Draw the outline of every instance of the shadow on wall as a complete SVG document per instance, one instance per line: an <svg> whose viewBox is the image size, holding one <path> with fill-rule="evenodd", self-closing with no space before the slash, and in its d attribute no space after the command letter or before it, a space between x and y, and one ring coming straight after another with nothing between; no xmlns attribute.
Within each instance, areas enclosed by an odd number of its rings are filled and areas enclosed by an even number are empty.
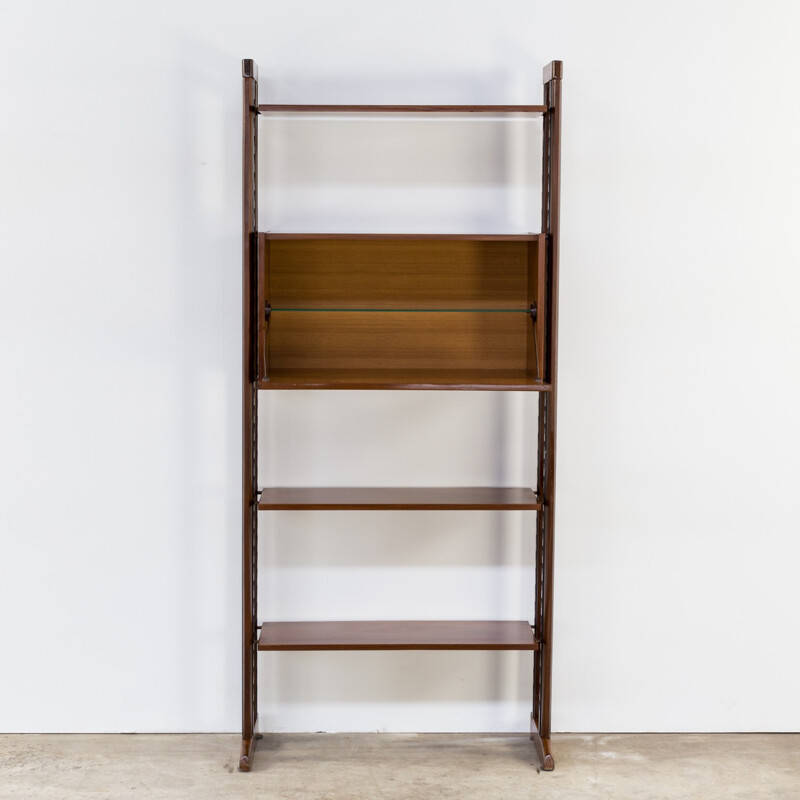
<svg viewBox="0 0 800 800"><path fill-rule="evenodd" d="M181 621L174 633L187 660L180 672L180 685L173 688L185 720L209 717L197 711L199 696L224 710L218 717L236 719L229 711L240 707L241 430L241 66L226 53L192 40L177 48L169 79L174 87L172 113L173 149L168 161L175 172L172 183L180 189L180 202L175 214L174 303L183 334L181 360L175 377L180 405L175 411L175 450L183 456L172 487L182 506L181 523L171 542L176 552L169 563L181 564L174 579L181 588L180 607L173 615ZM209 692L208 675L217 676L215 669L200 669L195 665L206 656L213 663L219 659L221 619L224 623L224 684ZM208 586L220 586L219 591L208 591Z"/></svg>

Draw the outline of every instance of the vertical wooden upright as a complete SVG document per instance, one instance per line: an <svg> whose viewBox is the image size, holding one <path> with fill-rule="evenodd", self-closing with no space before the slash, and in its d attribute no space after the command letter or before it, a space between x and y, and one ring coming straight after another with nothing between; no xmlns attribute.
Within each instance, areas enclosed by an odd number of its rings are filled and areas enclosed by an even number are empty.
<svg viewBox="0 0 800 800"><path fill-rule="evenodd" d="M242 676L242 741L239 770L250 771L257 732L257 466L257 406L255 332L258 328L257 315L256 267L257 253L257 118L258 113L257 90L257 67L251 59L242 61L243 81L243 155L242 168L243 204L242 253L243 332L242 349L242 612L243 635Z"/></svg>
<svg viewBox="0 0 800 800"><path fill-rule="evenodd" d="M548 310L545 380L551 384L551 391L539 394L538 447L538 493L542 501L542 509L537 515L536 560L536 605L534 626L539 638L539 648L534 655L533 708L531 718L531 735L539 750L543 768L549 771L555 767L550 747L551 725L551 691L553 628L553 600L556 434L558 313L560 169L561 100L562 61L552 61L543 71L545 114L543 124L542 219L541 231L545 236L545 260L548 297L546 305Z"/></svg>

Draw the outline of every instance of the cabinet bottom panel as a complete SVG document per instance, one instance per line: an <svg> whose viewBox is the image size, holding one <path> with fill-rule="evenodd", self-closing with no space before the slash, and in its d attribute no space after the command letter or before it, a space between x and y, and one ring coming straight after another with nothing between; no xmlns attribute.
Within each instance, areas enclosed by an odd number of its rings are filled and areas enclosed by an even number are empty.
<svg viewBox="0 0 800 800"><path fill-rule="evenodd" d="M327 368L301 369L271 368L267 377L258 382L258 388L265 390L331 389L446 390L551 391L551 385L536 378L524 370L478 369L467 370L461 369L349 369Z"/></svg>

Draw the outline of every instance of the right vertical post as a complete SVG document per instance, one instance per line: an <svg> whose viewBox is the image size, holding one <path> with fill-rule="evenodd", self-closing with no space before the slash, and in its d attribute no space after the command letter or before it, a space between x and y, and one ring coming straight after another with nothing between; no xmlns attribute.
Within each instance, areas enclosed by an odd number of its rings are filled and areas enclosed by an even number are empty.
<svg viewBox="0 0 800 800"><path fill-rule="evenodd" d="M551 390L539 393L538 436L538 463L537 486L543 509L537 514L536 559L536 604L534 627L540 645L534 654L533 707L531 718L531 735L537 747L544 770L552 770L555 765L550 746L551 728L551 693L553 626L553 593L556 441L559 246L560 194L561 87L563 68L562 61L553 61L545 67L543 73L545 114L543 120L542 205L541 233L545 236L545 263L547 290L547 334L544 377Z"/></svg>

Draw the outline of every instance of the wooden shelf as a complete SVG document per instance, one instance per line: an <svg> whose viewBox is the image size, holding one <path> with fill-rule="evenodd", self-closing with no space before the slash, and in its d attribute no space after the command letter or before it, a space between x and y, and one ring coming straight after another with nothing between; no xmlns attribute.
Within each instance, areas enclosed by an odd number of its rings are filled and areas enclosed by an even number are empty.
<svg viewBox="0 0 800 800"><path fill-rule="evenodd" d="M358 104L354 105L342 104L261 104L257 106L259 114L276 113L408 113L522 113L537 116L544 114L547 110L547 106L543 105L414 105Z"/></svg>
<svg viewBox="0 0 800 800"><path fill-rule="evenodd" d="M289 488L276 487L263 489L259 495L258 510L541 510L541 504L535 492L531 488L511 487L436 487L430 488L370 487L366 488L344 487L309 487Z"/></svg>
<svg viewBox="0 0 800 800"><path fill-rule="evenodd" d="M366 650L535 650L539 648L530 625L527 621L342 621L304 622L266 622L262 624L258 644L258 650L281 651Z"/></svg>
<svg viewBox="0 0 800 800"><path fill-rule="evenodd" d="M550 392L550 384L528 376L524 370L413 370L391 369L384 370L288 369L277 369L273 368L268 379L259 381L256 386L262 390L359 390L364 389L387 390L481 390Z"/></svg>

